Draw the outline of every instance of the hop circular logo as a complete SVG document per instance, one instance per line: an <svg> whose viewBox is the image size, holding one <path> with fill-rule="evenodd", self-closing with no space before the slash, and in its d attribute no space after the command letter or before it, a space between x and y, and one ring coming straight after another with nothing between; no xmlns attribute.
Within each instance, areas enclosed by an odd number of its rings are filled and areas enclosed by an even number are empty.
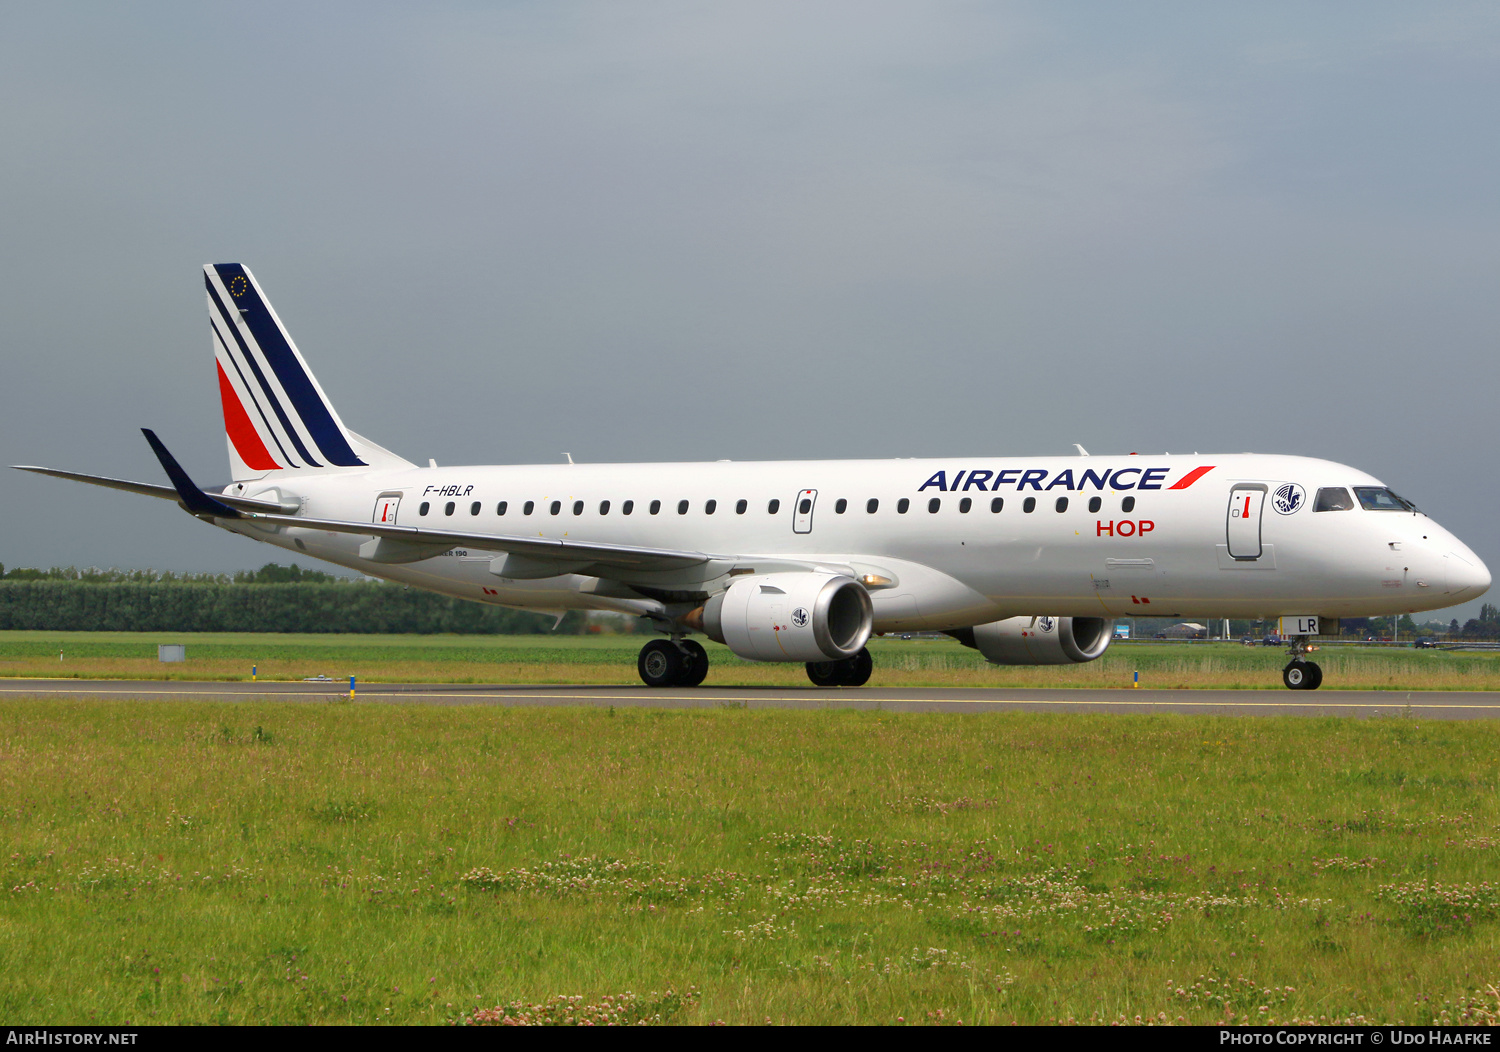
<svg viewBox="0 0 1500 1052"><path fill-rule="evenodd" d="M1037 621L1037 626L1042 633L1050 633L1055 628L1055 619L1050 617L1040 617Z"/></svg>
<svg viewBox="0 0 1500 1052"><path fill-rule="evenodd" d="M809 622L810 618L808 611L804 608L798 607L791 613L791 622L798 628L805 628Z"/></svg>
<svg viewBox="0 0 1500 1052"><path fill-rule="evenodd" d="M1273 495L1272 500L1273 507L1279 514L1286 515L1292 514L1301 508L1305 502L1305 492L1301 486L1293 483L1288 483L1277 489Z"/></svg>

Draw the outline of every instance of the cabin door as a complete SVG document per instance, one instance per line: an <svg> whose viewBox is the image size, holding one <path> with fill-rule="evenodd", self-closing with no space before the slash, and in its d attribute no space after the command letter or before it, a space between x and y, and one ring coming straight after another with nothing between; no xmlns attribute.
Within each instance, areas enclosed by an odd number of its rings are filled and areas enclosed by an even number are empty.
<svg viewBox="0 0 1500 1052"><path fill-rule="evenodd" d="M817 491L813 489L805 489L798 492L794 508L794 534L809 534L812 530L813 512L817 495Z"/></svg>
<svg viewBox="0 0 1500 1052"><path fill-rule="evenodd" d="M380 496L376 502L372 517L372 523L384 525L395 525L397 520L397 514L401 497L400 493L387 493Z"/></svg>
<svg viewBox="0 0 1500 1052"><path fill-rule="evenodd" d="M1266 491L1265 485L1238 485L1231 490L1227 512L1227 542L1229 555L1236 560L1258 560L1262 554L1261 523Z"/></svg>

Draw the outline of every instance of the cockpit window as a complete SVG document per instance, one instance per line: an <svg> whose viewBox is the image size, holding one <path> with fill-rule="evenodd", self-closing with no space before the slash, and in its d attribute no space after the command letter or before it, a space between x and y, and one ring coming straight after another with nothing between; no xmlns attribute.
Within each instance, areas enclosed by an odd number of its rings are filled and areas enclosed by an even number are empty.
<svg viewBox="0 0 1500 1052"><path fill-rule="evenodd" d="M1354 503L1347 489L1340 487L1334 488L1323 488L1318 491L1314 511L1319 512L1350 510L1354 509Z"/></svg>
<svg viewBox="0 0 1500 1052"><path fill-rule="evenodd" d="M1354 491L1364 509L1374 511L1394 511L1417 512L1416 506L1388 489L1375 487L1355 487Z"/></svg>

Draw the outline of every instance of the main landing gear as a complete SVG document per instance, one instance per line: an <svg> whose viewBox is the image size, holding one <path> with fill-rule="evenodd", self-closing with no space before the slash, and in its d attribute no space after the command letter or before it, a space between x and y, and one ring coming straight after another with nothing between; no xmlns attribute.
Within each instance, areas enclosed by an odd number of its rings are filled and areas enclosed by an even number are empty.
<svg viewBox="0 0 1500 1052"><path fill-rule="evenodd" d="M694 687L703 683L709 668L709 661L705 649L693 639L666 640L658 639L645 644L638 657L638 672L644 683L651 687Z"/></svg>
<svg viewBox="0 0 1500 1052"><path fill-rule="evenodd" d="M709 668L709 659L703 647L692 638L656 639L644 645L638 656L638 671L641 679L648 687L695 687L703 683ZM868 650L863 648L854 657L837 661L806 663L807 674L814 685L821 687L860 687L869 681L874 665Z"/></svg>
<svg viewBox="0 0 1500 1052"><path fill-rule="evenodd" d="M874 664L867 648L863 648L854 657L835 661L806 663L806 670L809 678L814 685L821 687L830 687L837 686L858 687L868 683Z"/></svg>
<svg viewBox="0 0 1500 1052"><path fill-rule="evenodd" d="M1289 647L1288 652L1293 659L1284 667L1282 674L1285 687L1294 690L1316 690L1320 685L1323 678L1321 667L1316 663L1304 660L1305 655L1314 648L1309 646L1304 638L1292 637L1293 641Z"/></svg>

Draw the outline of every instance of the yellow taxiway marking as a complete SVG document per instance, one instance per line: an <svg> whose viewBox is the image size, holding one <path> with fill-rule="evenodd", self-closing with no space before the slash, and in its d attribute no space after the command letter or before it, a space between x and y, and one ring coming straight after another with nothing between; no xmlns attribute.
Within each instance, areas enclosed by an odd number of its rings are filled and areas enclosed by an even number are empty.
<svg viewBox="0 0 1500 1052"><path fill-rule="evenodd" d="M1399 698L1396 691L1388 701L1242 701L1182 698L1151 698L1150 693L1132 693L1123 700L1016 697L956 698L869 696L815 691L778 695L754 692L740 696L726 693L704 695L671 692L623 694L501 691L497 692L445 691L441 689L383 690L367 687L360 690L360 698L430 698L522 700L526 699L627 701L656 700L709 701L804 701L821 700L866 703L1017 704L1062 706L1083 705L1130 707L1160 705L1295 709L1359 708L1396 708L1413 710L1500 709L1500 701L1489 703L1444 702L1440 703L1414 702ZM91 689L84 687L0 688L0 694L167 695L192 698L196 693L233 697L275 698L280 697L348 697L344 690L235 690L213 689L197 692L192 689L154 690L148 687Z"/></svg>

